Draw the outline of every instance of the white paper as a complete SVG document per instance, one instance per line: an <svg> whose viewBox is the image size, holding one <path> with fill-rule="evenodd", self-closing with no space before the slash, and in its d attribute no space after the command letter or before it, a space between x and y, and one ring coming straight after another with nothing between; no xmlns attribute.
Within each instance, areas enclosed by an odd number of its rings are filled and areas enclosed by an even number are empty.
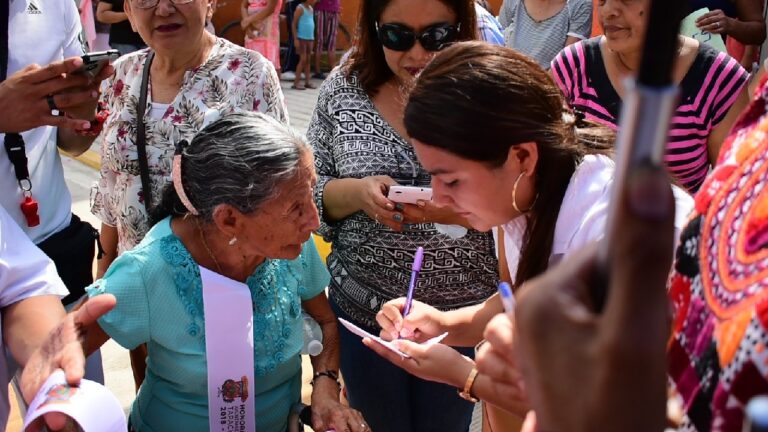
<svg viewBox="0 0 768 432"><path fill-rule="evenodd" d="M82 379L79 386L74 387L66 384L65 373L61 370L57 370L44 383L30 405L24 420L24 431L32 431L29 425L42 415L51 412L60 412L74 419L84 432L125 432L127 428L126 417L118 400L107 388L93 381Z"/></svg>
<svg viewBox="0 0 768 432"><path fill-rule="evenodd" d="M690 14L682 21L681 25L680 34L690 37L697 40L701 43L707 44L719 51L727 53L726 46L723 37L719 34L715 34L704 31L698 28L695 23L698 18L709 12L709 8L702 8Z"/></svg>
<svg viewBox="0 0 768 432"><path fill-rule="evenodd" d="M382 345L391 351L392 351L404 358L410 358L409 355L399 350L392 342L384 340L377 336L371 334L348 321L339 317L339 321L342 325L353 333L364 338L366 337L371 339ZM421 343L424 346L430 346L441 342L448 334L447 332Z"/></svg>

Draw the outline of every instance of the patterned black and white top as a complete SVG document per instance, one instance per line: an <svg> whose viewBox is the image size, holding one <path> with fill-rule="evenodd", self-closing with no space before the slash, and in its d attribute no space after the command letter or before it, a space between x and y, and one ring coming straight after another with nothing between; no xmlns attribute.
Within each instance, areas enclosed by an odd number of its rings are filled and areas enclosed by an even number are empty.
<svg viewBox="0 0 768 432"><path fill-rule="evenodd" d="M400 184L426 186L430 180L429 175L418 162L411 146L381 116L353 73L350 77L337 68L323 83L308 132L308 138L314 149L318 181L315 191L316 203L321 215L320 234L334 245L327 263L331 274L330 295L337 305L358 324L376 330L375 315L386 301L406 295L414 253L419 245L425 248L425 258L414 298L440 309L453 309L482 302L496 291L498 265L492 235L471 230L464 238L455 240L437 232L432 223L412 225L406 232L396 232L359 212L332 224L324 218L323 193L326 183L337 178L360 178L387 174Z"/></svg>

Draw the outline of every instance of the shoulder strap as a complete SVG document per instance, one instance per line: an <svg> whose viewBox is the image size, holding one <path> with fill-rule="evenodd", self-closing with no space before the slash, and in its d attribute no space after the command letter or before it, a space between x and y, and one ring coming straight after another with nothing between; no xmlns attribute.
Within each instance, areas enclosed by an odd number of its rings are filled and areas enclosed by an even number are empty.
<svg viewBox="0 0 768 432"><path fill-rule="evenodd" d="M137 135L136 142L143 196L146 211L149 214L152 207L152 193L146 149L146 129L144 119L147 101L148 85L151 64L154 58L154 52L150 49L145 60L142 75L140 95L137 110Z"/></svg>

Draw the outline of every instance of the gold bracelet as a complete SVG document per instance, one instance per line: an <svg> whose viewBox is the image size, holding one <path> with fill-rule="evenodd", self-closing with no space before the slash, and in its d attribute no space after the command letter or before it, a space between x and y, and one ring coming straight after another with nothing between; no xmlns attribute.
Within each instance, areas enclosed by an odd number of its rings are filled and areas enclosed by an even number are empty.
<svg viewBox="0 0 768 432"><path fill-rule="evenodd" d="M480 400L473 396L471 392L472 387L478 374L477 368L474 365L465 382L464 389L459 391L459 396L468 401L476 403Z"/></svg>

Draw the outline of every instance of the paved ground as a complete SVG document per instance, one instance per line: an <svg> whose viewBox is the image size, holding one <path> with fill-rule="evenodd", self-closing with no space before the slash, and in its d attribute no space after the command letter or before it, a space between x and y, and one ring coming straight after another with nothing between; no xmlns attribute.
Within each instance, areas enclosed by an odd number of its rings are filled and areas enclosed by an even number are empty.
<svg viewBox="0 0 768 432"><path fill-rule="evenodd" d="M97 178L98 156L98 150L94 148L76 160L66 156L62 157L66 180L72 195L74 213L99 228L99 221L89 212L90 187ZM127 413L135 396L133 380L127 351L111 340L102 349L106 385L118 398ZM290 89L290 82L282 82L292 127L305 133L313 111L318 93L318 89L309 89L302 91ZM304 378L303 395L306 402L311 388L307 383L311 378L311 367L308 358L304 358ZM13 413L6 430L13 431L21 429L21 423L17 415ZM321 81L315 80L314 84L319 87Z"/></svg>

